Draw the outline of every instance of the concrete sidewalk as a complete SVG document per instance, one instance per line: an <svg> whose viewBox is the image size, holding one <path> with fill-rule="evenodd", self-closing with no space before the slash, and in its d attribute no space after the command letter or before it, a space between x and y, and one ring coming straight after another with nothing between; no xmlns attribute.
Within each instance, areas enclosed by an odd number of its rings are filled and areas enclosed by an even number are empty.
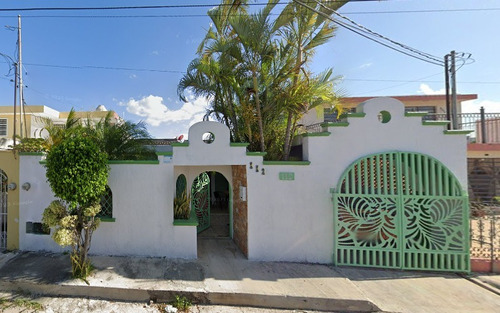
<svg viewBox="0 0 500 313"><path fill-rule="evenodd" d="M79 280L70 280L70 265L68 255L32 253L7 254L0 261L0 290L24 290L36 294L59 296L90 297L127 301L147 301L151 299L159 301L169 301L176 295L185 295L197 303L275 308L349 312L500 312L500 296L455 274L444 274L350 268L337 268L325 265L272 262L255 262L247 260L229 239L199 239L199 260L176 260L161 258L115 257L93 256L92 261L96 270L89 279L90 286Z"/></svg>

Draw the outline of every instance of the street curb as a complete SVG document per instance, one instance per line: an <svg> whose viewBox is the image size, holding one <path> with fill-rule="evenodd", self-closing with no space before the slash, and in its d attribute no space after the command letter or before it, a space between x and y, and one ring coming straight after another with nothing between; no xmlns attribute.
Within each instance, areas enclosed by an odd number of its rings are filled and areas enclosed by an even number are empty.
<svg viewBox="0 0 500 313"><path fill-rule="evenodd" d="M132 289L111 287L53 284L44 284L22 281L1 281L0 290L5 291L20 291L38 295L50 296L79 297L87 297L114 301L135 302L147 302L151 300L161 302L171 301L177 295L186 297L194 304L215 305L256 307L274 309L303 310L330 311L355 312L377 312L381 311L375 304L367 300L336 299L304 297L281 295L271 295L240 293L233 293L198 291L161 290L141 289Z"/></svg>

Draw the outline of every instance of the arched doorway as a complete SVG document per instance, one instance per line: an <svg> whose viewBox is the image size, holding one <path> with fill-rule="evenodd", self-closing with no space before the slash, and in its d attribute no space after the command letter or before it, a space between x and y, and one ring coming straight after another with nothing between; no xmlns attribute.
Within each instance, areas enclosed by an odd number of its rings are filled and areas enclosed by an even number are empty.
<svg viewBox="0 0 500 313"><path fill-rule="evenodd" d="M197 229L199 237L220 238L227 238L232 237L231 188L229 183L225 176L218 172L214 171L208 171L200 174L193 180L191 191L191 208L194 212L198 220L198 227Z"/></svg>
<svg viewBox="0 0 500 313"><path fill-rule="evenodd" d="M0 169L0 250L5 250L7 247L7 204L8 178L5 172Z"/></svg>
<svg viewBox="0 0 500 313"><path fill-rule="evenodd" d="M334 262L339 265L391 268L465 272L470 271L468 221L468 198L455 176L439 161L429 156L417 153L399 152L387 152L364 157L356 161L345 170L338 183L334 198L335 238Z"/></svg>

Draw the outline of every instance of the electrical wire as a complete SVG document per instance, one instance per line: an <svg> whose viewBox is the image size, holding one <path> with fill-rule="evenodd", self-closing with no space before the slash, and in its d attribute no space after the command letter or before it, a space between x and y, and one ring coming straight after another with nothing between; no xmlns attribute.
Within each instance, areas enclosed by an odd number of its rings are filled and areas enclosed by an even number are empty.
<svg viewBox="0 0 500 313"><path fill-rule="evenodd" d="M15 8L1 8L0 12L25 11L81 11L96 10L94 11L110 10L153 9L162 9L185 8L202 8L220 6L233 6L233 4L215 3L213 4L187 4L165 5L158 5L136 6L121 6L99 7L37 7ZM330 0L329 2L345 3L350 2L387 1L388 0ZM260 3L256 2L257 3L248 3L245 5L252 6L265 6L269 4L265 2ZM288 1L283 2L278 0L274 4L288 4ZM307 1L307 3L312 3L315 1Z"/></svg>
<svg viewBox="0 0 500 313"><path fill-rule="evenodd" d="M329 15L313 8L298 0L293 0L298 4L322 16L336 24L359 35L375 42L381 45L416 59L432 64L440 66L444 66L444 61L438 57L421 51L398 42L375 32L361 25L331 9L323 5L320 1L316 1L316 4L329 11L342 19L340 20L334 19ZM343 21L344 19L347 23Z"/></svg>
<svg viewBox="0 0 500 313"><path fill-rule="evenodd" d="M129 71L148 72L171 73L180 74L185 74L185 71L169 70L152 69L138 68L116 67L105 66L83 65L79 66L63 65L48 64L32 63L25 63L23 64L31 66L48 67L54 68L73 69L92 69L115 70Z"/></svg>

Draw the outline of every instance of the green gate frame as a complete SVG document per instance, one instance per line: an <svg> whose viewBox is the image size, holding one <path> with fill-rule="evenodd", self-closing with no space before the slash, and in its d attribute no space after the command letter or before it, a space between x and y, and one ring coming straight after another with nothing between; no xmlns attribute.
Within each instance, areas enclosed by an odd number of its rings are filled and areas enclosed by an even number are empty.
<svg viewBox="0 0 500 313"><path fill-rule="evenodd" d="M210 226L210 190L209 186L210 182L210 178L207 172L203 172L194 179L191 190L192 195L191 199L192 203L192 208L198 220L197 233L199 233L209 228Z"/></svg>
<svg viewBox="0 0 500 313"><path fill-rule="evenodd" d="M338 183L337 190L333 189L334 227L335 236L333 261L335 265L359 266L402 269L470 272L469 229L469 216L468 197L455 176L438 160L423 154L407 152L392 151L369 155L356 160L345 170Z"/></svg>

